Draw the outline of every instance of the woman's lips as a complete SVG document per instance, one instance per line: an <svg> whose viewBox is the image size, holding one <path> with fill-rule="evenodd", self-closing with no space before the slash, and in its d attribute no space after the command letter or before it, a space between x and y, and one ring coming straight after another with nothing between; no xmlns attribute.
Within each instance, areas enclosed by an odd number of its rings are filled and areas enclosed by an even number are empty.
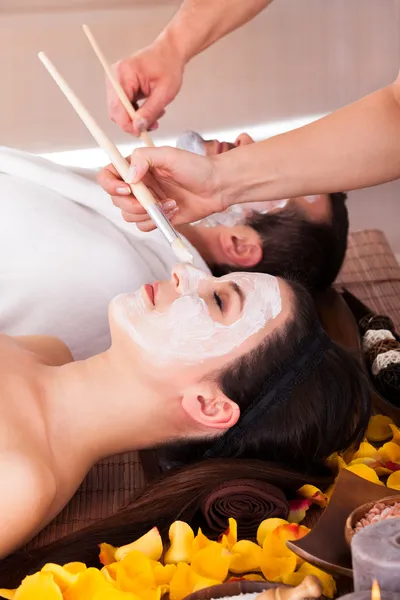
<svg viewBox="0 0 400 600"><path fill-rule="evenodd" d="M153 286L149 284L147 284L143 286L144 290L148 297L153 306L154 304L155 294Z"/></svg>

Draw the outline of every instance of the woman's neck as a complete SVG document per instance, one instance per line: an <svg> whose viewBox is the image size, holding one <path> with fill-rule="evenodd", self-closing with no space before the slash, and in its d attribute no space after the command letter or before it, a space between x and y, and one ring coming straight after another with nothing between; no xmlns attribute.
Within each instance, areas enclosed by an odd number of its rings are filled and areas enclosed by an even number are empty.
<svg viewBox="0 0 400 600"><path fill-rule="evenodd" d="M42 382L44 409L48 437L56 459L69 462L79 460L84 468L88 468L104 457L124 452L158 445L166 441L164 432L169 430L172 440L183 426L184 416L178 405L179 399L168 398L168 390L155 390L131 368L115 359L112 348L106 352L86 360L55 368L47 369ZM168 410L163 411L161 420L158 411L168 403Z"/></svg>

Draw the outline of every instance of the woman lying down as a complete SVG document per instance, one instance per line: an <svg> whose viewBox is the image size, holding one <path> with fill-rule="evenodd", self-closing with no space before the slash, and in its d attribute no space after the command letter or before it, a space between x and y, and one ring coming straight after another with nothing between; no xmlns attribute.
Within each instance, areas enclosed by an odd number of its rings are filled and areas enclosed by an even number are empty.
<svg viewBox="0 0 400 600"><path fill-rule="evenodd" d="M118 295L109 306L109 322L112 344L106 352L85 360L72 363L70 351L61 341L44 337L0 337L0 398L1 408L0 435L0 555L4 557L27 541L57 515L74 493L90 468L103 457L131 450L179 443L182 460L206 459L203 472L220 456L265 459L304 471L317 466L333 451L342 450L362 437L368 423L370 404L368 389L355 359L326 336L318 322L311 297L299 284L269 275L256 273L236 273L217 278L191 266L178 265L172 269L170 279L143 286L134 293ZM222 466L219 473L223 481L225 474Z"/></svg>

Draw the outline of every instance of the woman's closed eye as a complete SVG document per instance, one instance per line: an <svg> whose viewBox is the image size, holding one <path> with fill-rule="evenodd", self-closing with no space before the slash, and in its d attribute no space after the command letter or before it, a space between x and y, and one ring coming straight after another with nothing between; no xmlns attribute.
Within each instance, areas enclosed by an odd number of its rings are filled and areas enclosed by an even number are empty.
<svg viewBox="0 0 400 600"><path fill-rule="evenodd" d="M213 295L213 297L215 301L221 312L225 312L223 311L224 305L221 296L216 292L214 290Z"/></svg>

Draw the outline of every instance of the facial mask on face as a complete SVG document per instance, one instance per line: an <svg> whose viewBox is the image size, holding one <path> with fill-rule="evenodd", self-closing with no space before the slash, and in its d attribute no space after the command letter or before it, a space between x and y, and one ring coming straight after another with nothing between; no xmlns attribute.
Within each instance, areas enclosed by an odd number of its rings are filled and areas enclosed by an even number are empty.
<svg viewBox="0 0 400 600"><path fill-rule="evenodd" d="M215 279L188 265L178 265L177 270L180 282L179 289L180 295L163 314L147 307L140 291L133 295L121 295L115 299L116 315L122 326L126 328L136 343L147 352L152 361L159 364L179 360L189 364L195 364L209 358L225 355L241 345L247 338L261 330L268 321L278 316L282 308L281 296L277 279L269 275L253 273L236 273L225 276L216 281L234 282L241 288L245 299L242 315L232 324L226 325L216 322L210 316L206 302L198 294L199 283L203 280L211 281Z"/></svg>
<svg viewBox="0 0 400 600"><path fill-rule="evenodd" d="M199 134L195 132L190 131L184 133L179 136L176 143L176 147L180 149L186 150L199 155L205 156L206 152L204 143L204 139Z"/></svg>
<svg viewBox="0 0 400 600"><path fill-rule="evenodd" d="M201 225L209 227L214 227L220 225L228 227L232 227L240 224L244 224L246 220L252 213L265 214L279 208L283 208L288 204L288 199L276 201L247 203L239 205L234 205L220 213L216 213L207 217L201 221Z"/></svg>

